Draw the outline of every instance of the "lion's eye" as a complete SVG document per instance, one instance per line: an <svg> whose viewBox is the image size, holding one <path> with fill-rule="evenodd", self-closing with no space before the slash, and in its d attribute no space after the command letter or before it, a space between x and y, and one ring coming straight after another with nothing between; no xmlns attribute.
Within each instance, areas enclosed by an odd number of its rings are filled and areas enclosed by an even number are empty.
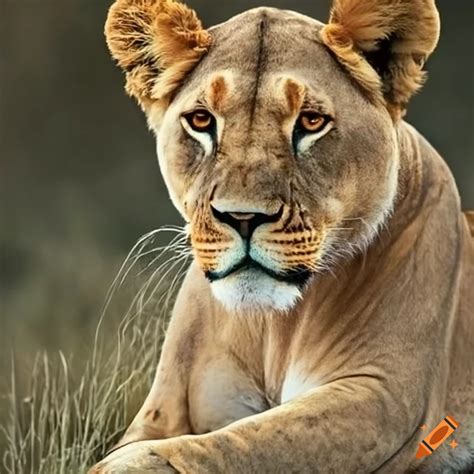
<svg viewBox="0 0 474 474"><path fill-rule="evenodd" d="M298 119L298 124L301 130L308 133L317 133L325 128L329 121L327 117L318 113L314 112L302 112Z"/></svg>
<svg viewBox="0 0 474 474"><path fill-rule="evenodd" d="M193 130L197 132L204 133L209 133L213 130L215 123L215 119L210 113L205 110L197 110L184 116L188 123Z"/></svg>

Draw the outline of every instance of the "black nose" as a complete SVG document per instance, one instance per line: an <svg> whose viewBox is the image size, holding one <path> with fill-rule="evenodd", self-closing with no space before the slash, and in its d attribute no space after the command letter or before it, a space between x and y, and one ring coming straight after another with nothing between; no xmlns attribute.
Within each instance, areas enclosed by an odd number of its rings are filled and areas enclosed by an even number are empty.
<svg viewBox="0 0 474 474"><path fill-rule="evenodd" d="M245 239L249 239L256 228L263 224L277 222L281 218L283 211L283 205L277 213L270 214L259 212L252 213L236 211L230 212L221 212L211 205L211 207L214 217L221 222L230 226L234 229Z"/></svg>

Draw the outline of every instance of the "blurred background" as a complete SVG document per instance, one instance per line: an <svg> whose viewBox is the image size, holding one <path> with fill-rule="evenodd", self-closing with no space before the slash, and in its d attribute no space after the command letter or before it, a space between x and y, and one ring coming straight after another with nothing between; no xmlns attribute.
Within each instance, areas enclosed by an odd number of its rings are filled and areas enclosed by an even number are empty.
<svg viewBox="0 0 474 474"><path fill-rule="evenodd" d="M0 0L0 211L0 335L0 384L8 384L12 350L16 355L16 366L20 374L28 375L32 355L42 349L76 354L80 358L88 353L106 292L123 259L139 236L166 223L180 224L180 218L171 205L156 163L154 140L138 107L123 93L123 77L109 57L103 37L103 26L110 0ZM423 133L448 162L457 180L465 208L474 208L474 138L473 88L474 80L472 28L474 8L472 0L438 0L443 28L438 50L428 63L430 78L422 93L413 100L407 119ZM329 0L257 0L221 1L189 0L188 4L197 10L207 27L248 8L263 5L295 9L325 21L328 15Z"/></svg>

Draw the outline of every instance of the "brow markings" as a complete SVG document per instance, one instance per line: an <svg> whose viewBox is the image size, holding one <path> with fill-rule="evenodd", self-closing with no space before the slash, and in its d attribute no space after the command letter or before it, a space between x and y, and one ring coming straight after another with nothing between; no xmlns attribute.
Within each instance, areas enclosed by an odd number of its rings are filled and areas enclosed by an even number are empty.
<svg viewBox="0 0 474 474"><path fill-rule="evenodd" d="M285 93L291 115L296 115L300 111L304 101L305 95L305 89L306 89L304 85L292 79L288 78L285 84Z"/></svg>
<svg viewBox="0 0 474 474"><path fill-rule="evenodd" d="M228 95L228 86L224 76L219 74L213 78L210 85L208 97L212 109L218 113L222 113L224 106L225 99Z"/></svg>

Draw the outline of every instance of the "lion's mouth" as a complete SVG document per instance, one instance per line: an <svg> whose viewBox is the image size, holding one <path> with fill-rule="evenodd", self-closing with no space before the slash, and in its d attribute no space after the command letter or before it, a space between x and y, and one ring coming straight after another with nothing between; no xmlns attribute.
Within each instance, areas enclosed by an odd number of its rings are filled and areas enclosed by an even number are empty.
<svg viewBox="0 0 474 474"><path fill-rule="evenodd" d="M283 272L276 272L262 265L254 260L248 255L245 258L224 272L219 272L207 271L205 274L207 278L210 282L218 281L238 272L248 270L257 270L269 276L275 280L295 285L299 287L303 287L307 283L313 273L306 269L301 269L297 268Z"/></svg>

